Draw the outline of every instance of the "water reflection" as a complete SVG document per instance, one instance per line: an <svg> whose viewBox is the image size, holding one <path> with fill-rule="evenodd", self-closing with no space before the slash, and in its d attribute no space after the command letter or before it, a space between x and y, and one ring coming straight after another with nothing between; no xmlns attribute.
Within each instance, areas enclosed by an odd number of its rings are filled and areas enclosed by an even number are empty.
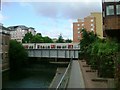
<svg viewBox="0 0 120 90"><path fill-rule="evenodd" d="M28 68L26 68L22 71L18 72L19 71L15 72L9 72L11 71L4 72L2 76L3 81L2 85L3 83L3 88L48 88L55 74L56 70L57 67L53 67L50 65L47 66L47 65L34 64Z"/></svg>

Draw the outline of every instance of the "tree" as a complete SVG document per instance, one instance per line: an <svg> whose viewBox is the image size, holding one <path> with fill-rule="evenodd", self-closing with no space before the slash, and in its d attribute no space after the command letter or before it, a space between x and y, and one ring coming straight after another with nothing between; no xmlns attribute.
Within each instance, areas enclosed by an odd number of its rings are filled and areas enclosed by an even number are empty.
<svg viewBox="0 0 120 90"><path fill-rule="evenodd" d="M33 43L43 43L44 41L44 40L41 34L37 33L39 34L37 34L34 36L33 37L31 41Z"/></svg>
<svg viewBox="0 0 120 90"><path fill-rule="evenodd" d="M11 40L10 42L9 53L10 65L10 69L12 70L16 70L20 69L18 70L22 69L23 66L24 68L27 58L28 60L28 54L22 45L22 44L14 40Z"/></svg>
<svg viewBox="0 0 120 90"><path fill-rule="evenodd" d="M90 46L94 41L95 43L96 38L97 39L99 38L92 32L87 32L87 30L86 29L82 29L81 31L82 35L82 40L80 42L80 53L81 59L86 59L87 61L88 56L86 56L90 54L87 53L87 50L90 48L88 47L92 47Z"/></svg>
<svg viewBox="0 0 120 90"><path fill-rule="evenodd" d="M43 37L44 43L53 43L53 40L47 36L45 37Z"/></svg>
<svg viewBox="0 0 120 90"><path fill-rule="evenodd" d="M22 41L22 43L31 43L31 41L33 37L33 36L31 32L27 32L29 33L26 33Z"/></svg>
<svg viewBox="0 0 120 90"><path fill-rule="evenodd" d="M55 42L58 43L64 43L64 38L63 40L62 34L60 34L57 41Z"/></svg>
<svg viewBox="0 0 120 90"><path fill-rule="evenodd" d="M65 39L65 43L71 43L73 41L71 39L67 39L66 41Z"/></svg>

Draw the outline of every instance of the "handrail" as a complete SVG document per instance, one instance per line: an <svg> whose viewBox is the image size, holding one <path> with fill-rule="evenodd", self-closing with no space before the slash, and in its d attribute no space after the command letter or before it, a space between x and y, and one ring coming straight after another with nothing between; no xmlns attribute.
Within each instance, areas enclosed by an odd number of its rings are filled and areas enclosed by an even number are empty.
<svg viewBox="0 0 120 90"><path fill-rule="evenodd" d="M67 74L69 69L70 69L72 61L72 57L73 58L72 56L69 64L64 74L56 88L56 90L59 88L62 82ZM68 77L68 79L69 79L69 78Z"/></svg>

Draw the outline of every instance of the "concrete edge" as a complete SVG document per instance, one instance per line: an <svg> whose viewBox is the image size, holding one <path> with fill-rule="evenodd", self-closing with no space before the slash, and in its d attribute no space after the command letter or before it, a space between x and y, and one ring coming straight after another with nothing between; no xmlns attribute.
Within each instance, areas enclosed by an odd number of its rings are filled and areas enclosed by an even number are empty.
<svg viewBox="0 0 120 90"><path fill-rule="evenodd" d="M82 82L83 82L81 86L83 86L80 88L85 88L86 87L85 84L84 78L85 78L83 74L83 73L79 60L78 61L80 67L79 68L81 71L81 73L80 73L82 77Z"/></svg>
<svg viewBox="0 0 120 90"><path fill-rule="evenodd" d="M58 69L57 67L56 73L49 87L47 88L51 88L51 86L52 86L54 81L55 81L56 76L57 76Z"/></svg>

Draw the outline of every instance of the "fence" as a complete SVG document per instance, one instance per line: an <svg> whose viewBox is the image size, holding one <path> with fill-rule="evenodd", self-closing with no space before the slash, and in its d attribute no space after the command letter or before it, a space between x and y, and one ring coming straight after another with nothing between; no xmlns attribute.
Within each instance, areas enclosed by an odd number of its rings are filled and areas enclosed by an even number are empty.
<svg viewBox="0 0 120 90"><path fill-rule="evenodd" d="M58 85L56 89L57 90L62 88L65 89L66 88L69 81L71 68L72 64L72 59L74 58L71 58L70 62L65 72Z"/></svg>

